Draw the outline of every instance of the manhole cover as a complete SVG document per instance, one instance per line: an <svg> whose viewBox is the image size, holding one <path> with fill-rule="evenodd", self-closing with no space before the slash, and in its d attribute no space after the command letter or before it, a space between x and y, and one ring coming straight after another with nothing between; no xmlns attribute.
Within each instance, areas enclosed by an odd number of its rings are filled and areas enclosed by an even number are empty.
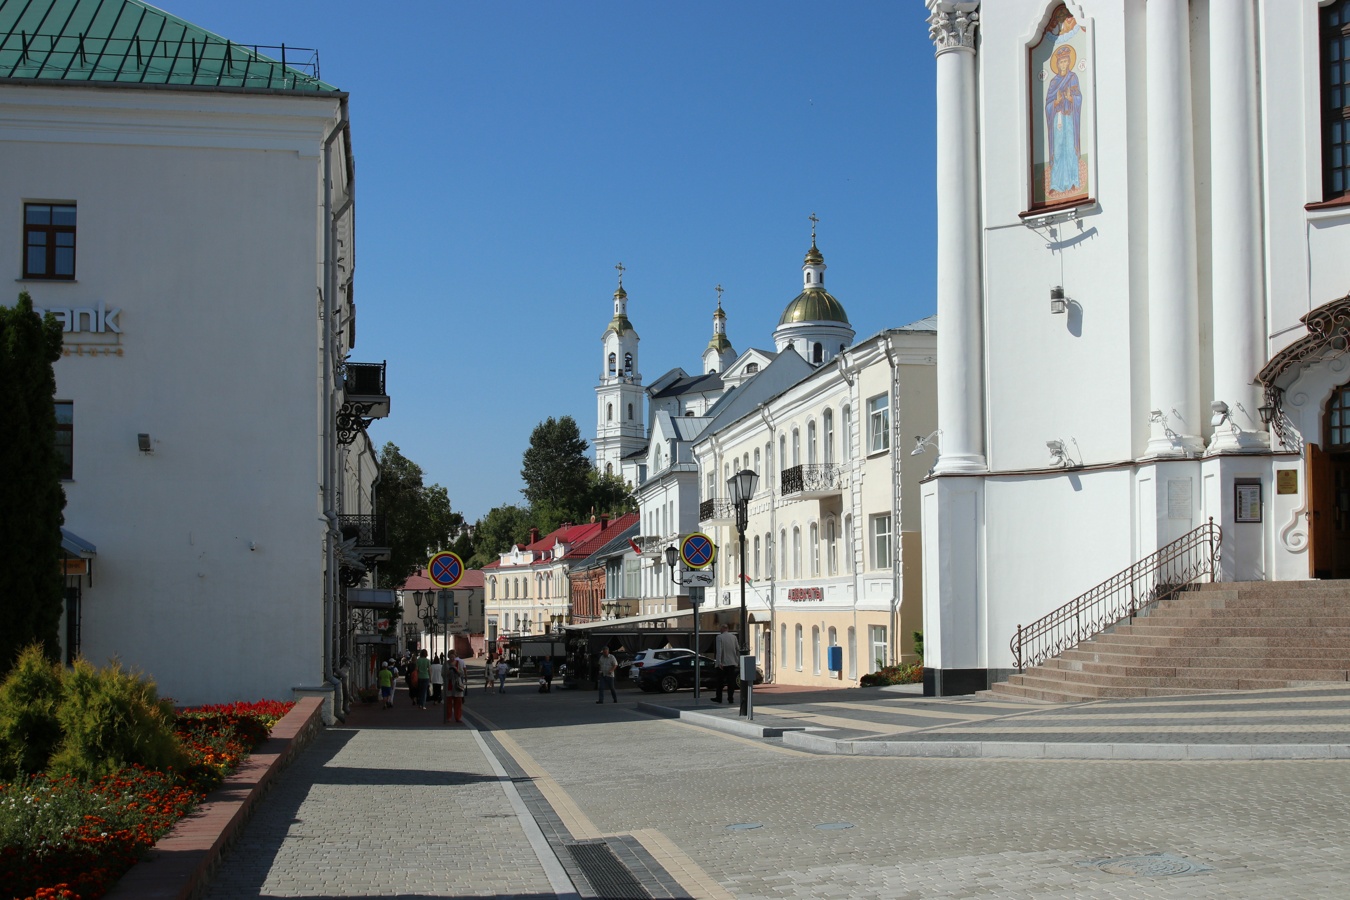
<svg viewBox="0 0 1350 900"><path fill-rule="evenodd" d="M1110 874L1141 877L1156 877L1186 875L1212 871L1212 867L1173 854L1163 853L1095 859L1079 863L1084 866L1093 867Z"/></svg>
<svg viewBox="0 0 1350 900"><path fill-rule="evenodd" d="M854 827L853 823L841 822L837 822L835 823L824 823L814 826L818 830L833 830L850 829Z"/></svg>
<svg viewBox="0 0 1350 900"><path fill-rule="evenodd" d="M763 827L761 823L739 823L726 826L726 830L748 830L757 829Z"/></svg>

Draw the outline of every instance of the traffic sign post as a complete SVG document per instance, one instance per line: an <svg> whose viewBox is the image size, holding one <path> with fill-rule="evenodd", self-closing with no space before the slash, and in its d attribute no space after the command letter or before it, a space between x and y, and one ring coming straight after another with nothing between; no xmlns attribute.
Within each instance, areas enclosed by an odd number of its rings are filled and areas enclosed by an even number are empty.
<svg viewBox="0 0 1350 900"><path fill-rule="evenodd" d="M687 569L700 570L705 569L712 565L716 558L717 552L716 546L708 535L698 532L694 532L686 536L681 543L680 550L680 556Z"/></svg>
<svg viewBox="0 0 1350 900"><path fill-rule="evenodd" d="M714 583L714 573L710 571L688 570L681 570L680 575L680 582L683 586L691 588L691 596L693 588L699 590L700 594L704 588L712 587Z"/></svg>

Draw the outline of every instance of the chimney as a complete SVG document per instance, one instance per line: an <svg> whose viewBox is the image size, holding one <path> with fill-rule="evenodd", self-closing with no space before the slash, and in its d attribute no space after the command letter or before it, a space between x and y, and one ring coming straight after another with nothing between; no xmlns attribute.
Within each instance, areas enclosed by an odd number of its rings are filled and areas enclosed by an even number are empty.
<svg viewBox="0 0 1350 900"><path fill-rule="evenodd" d="M537 527L530 527L530 543L533 544L539 540L539 531Z"/></svg>
<svg viewBox="0 0 1350 900"><path fill-rule="evenodd" d="M609 516L605 514L601 514L599 518L600 519L601 531L604 531L608 527L609 521Z"/></svg>

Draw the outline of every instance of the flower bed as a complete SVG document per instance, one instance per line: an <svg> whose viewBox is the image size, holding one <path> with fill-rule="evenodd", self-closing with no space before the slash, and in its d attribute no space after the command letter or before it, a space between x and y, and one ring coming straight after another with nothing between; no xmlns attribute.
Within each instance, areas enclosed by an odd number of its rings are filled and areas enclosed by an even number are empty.
<svg viewBox="0 0 1350 900"><path fill-rule="evenodd" d="M179 773L154 772L135 765L93 782L40 775L0 785L0 881L8 896L46 900L89 900L102 896L137 860L268 736L271 726L292 707L293 703L267 701L179 710L174 727L189 755L190 765Z"/></svg>
<svg viewBox="0 0 1350 900"><path fill-rule="evenodd" d="M877 672L866 674L860 678L860 686L878 686L923 683L923 668L922 663L882 667Z"/></svg>

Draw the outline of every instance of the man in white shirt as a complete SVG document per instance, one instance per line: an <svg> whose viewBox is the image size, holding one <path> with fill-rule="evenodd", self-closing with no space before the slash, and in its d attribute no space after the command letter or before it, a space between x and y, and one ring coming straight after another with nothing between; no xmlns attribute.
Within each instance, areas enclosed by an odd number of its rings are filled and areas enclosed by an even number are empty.
<svg viewBox="0 0 1350 900"><path fill-rule="evenodd" d="M720 630L715 640L714 654L716 666L720 674L713 702L721 702L723 687L727 688L727 704L733 703L737 680L737 672L739 664L739 648L735 635L729 632L728 626L724 623L720 626Z"/></svg>

